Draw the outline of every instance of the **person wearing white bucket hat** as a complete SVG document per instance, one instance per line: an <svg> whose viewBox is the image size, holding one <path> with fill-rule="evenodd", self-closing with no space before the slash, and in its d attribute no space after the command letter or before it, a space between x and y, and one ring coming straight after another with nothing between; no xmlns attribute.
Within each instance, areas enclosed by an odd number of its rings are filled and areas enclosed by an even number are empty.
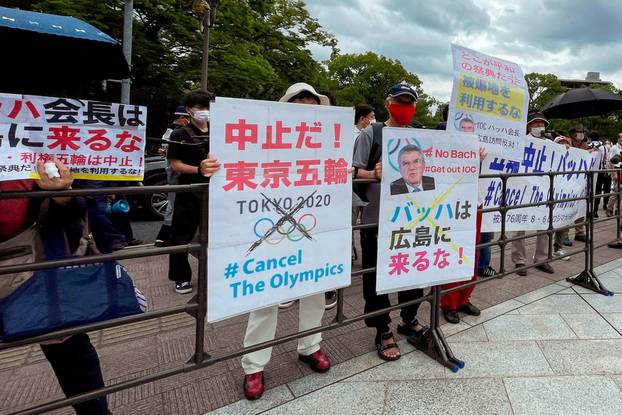
<svg viewBox="0 0 622 415"><path fill-rule="evenodd" d="M278 100L281 102L288 102L308 104L330 105L330 99L325 95L320 94L310 85L304 82L300 82L292 85L288 88L285 94Z"/></svg>
<svg viewBox="0 0 622 415"><path fill-rule="evenodd" d="M245 375L243 387L246 398L250 400L258 399L264 393L264 367L270 362L272 347L245 354L242 358L242 365ZM277 324L278 312L278 305L250 312L244 339L244 347L248 347L274 339ZM309 365L314 371L322 373L330 369L331 363L328 357L320 348L322 337L321 333L317 333L299 339L297 351L300 360ZM320 326L325 309L325 299L324 292L299 299L299 330L304 331ZM317 93L311 85L302 82L294 84L288 88L285 94L279 101L301 104L322 105L330 105L329 97Z"/></svg>

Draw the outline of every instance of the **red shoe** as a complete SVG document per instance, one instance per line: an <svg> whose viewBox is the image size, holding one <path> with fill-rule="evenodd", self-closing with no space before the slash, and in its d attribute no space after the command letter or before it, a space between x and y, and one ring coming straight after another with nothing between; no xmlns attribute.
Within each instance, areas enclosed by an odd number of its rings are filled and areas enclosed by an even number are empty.
<svg viewBox="0 0 622 415"><path fill-rule="evenodd" d="M303 355L299 355L299 360L308 364L311 368L313 370L317 372L322 373L326 372L330 369L331 365L330 359L328 357L323 351L319 350L309 355L305 356Z"/></svg>
<svg viewBox="0 0 622 415"><path fill-rule="evenodd" d="M264 384L263 371L251 374L245 375L244 383L243 387L245 396L248 400L254 400L260 398L265 391Z"/></svg>

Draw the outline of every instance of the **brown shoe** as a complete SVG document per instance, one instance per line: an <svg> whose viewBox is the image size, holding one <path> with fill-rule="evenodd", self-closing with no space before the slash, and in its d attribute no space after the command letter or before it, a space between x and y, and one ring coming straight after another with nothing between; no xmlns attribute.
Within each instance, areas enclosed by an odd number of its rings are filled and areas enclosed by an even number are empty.
<svg viewBox="0 0 622 415"><path fill-rule="evenodd" d="M553 268L550 264L547 263L545 264L534 267L537 269L550 274L554 274L555 272Z"/></svg>
<svg viewBox="0 0 622 415"><path fill-rule="evenodd" d="M526 276L527 274L527 269L521 269L523 270L516 271L517 275L522 276ZM516 268L520 268L525 266L525 264L516 264L515 266Z"/></svg>

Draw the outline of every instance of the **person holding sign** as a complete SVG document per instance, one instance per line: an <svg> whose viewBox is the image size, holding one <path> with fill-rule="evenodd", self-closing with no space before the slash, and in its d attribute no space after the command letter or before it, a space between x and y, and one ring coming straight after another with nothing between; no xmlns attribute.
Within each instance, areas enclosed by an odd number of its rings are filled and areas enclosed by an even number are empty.
<svg viewBox="0 0 622 415"><path fill-rule="evenodd" d="M388 92L385 101L385 107L389 113L389 119L384 123L374 123L363 130L355 143L353 165L355 169L355 178L380 180L382 176L381 148L383 126L408 128L416 110L417 93L414 87L405 82L393 86ZM391 320L388 312L365 320L366 326L376 328L375 344L380 358L391 361L399 359L401 354L389 325ZM364 312L368 313L391 306L388 294L376 295L376 272L370 272L363 275L363 292L365 303ZM401 312L402 324L398 326L397 332L411 338L421 336L427 330L416 319L419 304L402 308ZM374 229L361 229L362 263L363 268L376 267L378 244L377 237L378 231ZM370 183L365 188L365 196L370 203L363 209L362 224L378 223L379 215L380 183ZM416 160L420 152L408 151L409 156L404 158L404 170L402 179L406 188L407 181L404 176L420 177L423 170ZM412 289L398 292L398 303L402 303L423 297L423 289ZM416 172L408 173L411 163Z"/></svg>
<svg viewBox="0 0 622 415"><path fill-rule="evenodd" d="M245 373L244 386L244 394L247 399L252 400L260 398L264 391L264 367L270 362L272 347L245 354L241 362ZM278 305L250 312L244 340L244 347L248 347L274 339L277 323ZM320 345L322 339L321 332L299 339L297 349L300 360L308 364L315 371L321 373L328 371L331 367L331 363L327 355L321 350ZM325 298L324 293L320 293L299 299L299 331L320 327L325 308ZM313 87L305 83L297 83L290 86L280 101L299 104L326 105L330 104L328 97L317 93Z"/></svg>
<svg viewBox="0 0 622 415"><path fill-rule="evenodd" d="M529 112L527 122L527 133L536 138L545 139L543 135L545 128L549 123L545 116L539 112ZM521 239L512 242L512 260L516 268L520 268L525 266L526 259L525 240ZM536 240L536 250L533 258L534 262L540 262L545 261L548 257L548 235L539 235ZM547 273L552 274L555 272L552 266L547 262L535 268ZM518 275L523 276L527 275L527 270L524 269L517 272ZM513 235L516 237L525 235L525 231L518 231Z"/></svg>
<svg viewBox="0 0 622 415"><path fill-rule="evenodd" d="M5 261L15 257L15 252L23 251L24 247L14 243L20 239L37 222L44 221L46 232L37 232L44 241L49 238L45 246L32 246L33 257L38 256L33 253L42 250L39 254L49 260L61 259L72 256L72 253L80 243L81 231L76 233L74 229L83 227L82 219L84 215L83 208L73 197L52 197L46 202L42 199L32 198L6 199L0 200L0 244L5 249L0 254L13 254L4 256ZM99 356L87 333L80 333L73 335L40 343L41 350L52 368L65 397L70 397L104 387L104 383ZM24 179L0 181L0 192L29 191L59 191L72 189L74 180L68 166L55 159L46 163L38 160L36 167L40 180ZM103 415L110 414L106 395L98 398L89 399L72 405L77 415ZM66 246L58 246L58 235L65 240ZM46 208L41 209L41 203L46 203ZM16 265L6 262L1 265Z"/></svg>

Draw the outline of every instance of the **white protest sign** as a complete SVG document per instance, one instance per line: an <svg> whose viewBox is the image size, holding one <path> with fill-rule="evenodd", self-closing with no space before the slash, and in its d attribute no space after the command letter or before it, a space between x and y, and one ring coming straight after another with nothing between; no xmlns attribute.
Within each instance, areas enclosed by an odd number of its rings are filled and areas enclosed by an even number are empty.
<svg viewBox="0 0 622 415"><path fill-rule="evenodd" d="M144 150L146 138L146 125L147 109L141 106L65 98L4 94L0 94L0 180L8 180L38 178L35 165L38 160L46 161L55 158L68 166L74 178L81 179L108 180L142 180L144 171Z"/></svg>
<svg viewBox="0 0 622 415"><path fill-rule="evenodd" d="M489 155L499 155L516 160L522 155L523 139L525 131L529 97L527 85L521 68L517 64L460 46L451 44L454 67L454 80L447 121L447 131L475 132L478 136L480 145L485 147Z"/></svg>
<svg viewBox="0 0 622 415"><path fill-rule="evenodd" d="M550 172L551 171L565 171L569 172L591 170L596 164L598 154L575 148L567 148L563 145L547 140L526 136L522 157L514 160L498 157L487 157L482 168L482 174ZM535 176L515 177L507 179L506 202L508 206L514 206L548 201L549 196L550 180L548 176ZM506 231L535 230L548 230L549 212L547 205L540 206L508 210L506 217ZM587 175L577 173L564 175L556 175L554 181L554 201L587 196ZM553 213L553 227L557 228L570 225L577 219L585 216L586 206L585 201L572 201L556 204ZM480 195L484 208L498 207L501 203L502 191L501 179L480 179ZM492 212L482 215L482 232L495 232L501 229L501 212Z"/></svg>
<svg viewBox="0 0 622 415"><path fill-rule="evenodd" d="M210 153L217 157L222 167L210 180L208 272L208 322L217 321L268 306L349 285L351 269L351 176L349 172L354 142L349 137L353 116L353 109L323 106L223 98L217 98L211 109Z"/></svg>
<svg viewBox="0 0 622 415"><path fill-rule="evenodd" d="M560 152L555 156L555 150L551 149L552 164L555 164L555 159L557 156L557 167L554 171L583 171L597 169L598 154L589 152L585 150L576 148L570 148L566 149L563 145L551 143L552 145L564 147L556 149ZM568 199L580 197L586 197L588 193L587 182L587 174L573 173L562 175L556 175L554 182L554 200L558 201L564 199ZM560 203L555 205L553 213L553 225L555 229L573 224L575 220L585 217L586 211L586 200L580 200Z"/></svg>
<svg viewBox="0 0 622 415"><path fill-rule="evenodd" d="M378 294L471 279L474 271L479 151L477 137L473 134L388 127L383 129L383 167L379 221L377 276L376 286Z"/></svg>

